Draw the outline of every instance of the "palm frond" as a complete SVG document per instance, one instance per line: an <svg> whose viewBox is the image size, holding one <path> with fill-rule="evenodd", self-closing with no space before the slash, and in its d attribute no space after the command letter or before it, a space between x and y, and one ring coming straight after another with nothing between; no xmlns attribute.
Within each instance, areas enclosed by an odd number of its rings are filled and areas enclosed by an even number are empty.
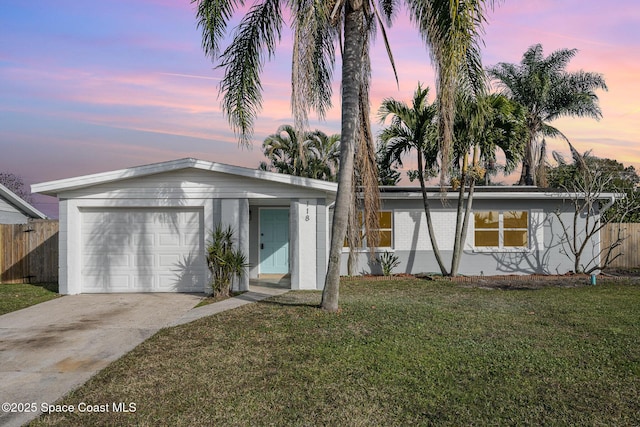
<svg viewBox="0 0 640 427"><path fill-rule="evenodd" d="M393 55L385 28L385 24L383 22L379 12L373 1L372 3L372 7L375 13L375 15L378 21L387 53L388 58L391 64L396 82L398 88L399 90L399 81L396 67ZM390 16L387 21L389 23Z"/></svg>
<svg viewBox="0 0 640 427"><path fill-rule="evenodd" d="M244 6L244 0L191 0L192 4L196 4L196 12L197 28L200 28L202 32L202 47L206 55L215 60L218 56L220 52L220 43L225 37L227 28L227 24L230 20L234 11L240 6Z"/></svg>
<svg viewBox="0 0 640 427"><path fill-rule="evenodd" d="M418 26L426 43L429 47L432 60L437 72L437 84L440 131L440 153L442 166L449 165L453 147L453 132L455 112L455 99L461 71L465 69L464 64L468 61L468 57L477 46L486 18L486 12L487 6L492 7L495 2L476 0L464 1L442 0L424 2L426 1L408 1L411 16ZM441 169L440 184L443 190L446 182L447 166Z"/></svg>
<svg viewBox="0 0 640 427"><path fill-rule="evenodd" d="M265 49L268 59L275 54L276 43L280 40L281 29L283 22L279 0L266 0L262 3L255 4L243 18L239 25L232 42L225 50L221 57L220 67L225 68L225 75L220 85L220 91L224 94L223 101L223 110L234 132L239 136L241 144L249 145L253 132L253 124L258 111L262 105L262 88L260 76L265 60Z"/></svg>
<svg viewBox="0 0 640 427"><path fill-rule="evenodd" d="M294 118L294 125L301 134L307 129L308 120L307 113L311 110L315 110L320 118L324 118L326 112L331 106L333 69L335 62L335 41L338 37L338 33L335 27L331 25L329 13L326 3L318 0L304 0L293 3L294 22L294 39L292 69L292 107Z"/></svg>

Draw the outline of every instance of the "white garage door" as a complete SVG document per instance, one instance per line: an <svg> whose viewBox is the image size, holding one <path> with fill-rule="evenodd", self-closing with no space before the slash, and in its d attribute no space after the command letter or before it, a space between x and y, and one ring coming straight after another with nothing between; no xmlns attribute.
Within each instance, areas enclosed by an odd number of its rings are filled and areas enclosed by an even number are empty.
<svg viewBox="0 0 640 427"><path fill-rule="evenodd" d="M197 209L146 209L115 208L111 209L86 209L81 212L82 260L82 293L123 292L203 292L207 275L207 269L204 255L203 212Z"/></svg>

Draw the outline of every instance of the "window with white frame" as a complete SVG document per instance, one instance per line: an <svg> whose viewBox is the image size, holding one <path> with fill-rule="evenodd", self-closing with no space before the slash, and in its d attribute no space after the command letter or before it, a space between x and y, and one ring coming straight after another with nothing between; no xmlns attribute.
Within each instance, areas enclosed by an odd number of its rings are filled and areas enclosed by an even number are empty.
<svg viewBox="0 0 640 427"><path fill-rule="evenodd" d="M493 211L478 211L474 212L474 246L477 248L529 248L529 215L528 211L518 211L512 210L506 211L491 210Z"/></svg>
<svg viewBox="0 0 640 427"><path fill-rule="evenodd" d="M378 211L379 228L373 231L378 231L379 237L378 248L391 248L393 245L393 211ZM361 247L366 249L367 245L362 217L362 212L359 212L358 218L361 230ZM347 239L345 239L344 245L345 249L349 247Z"/></svg>

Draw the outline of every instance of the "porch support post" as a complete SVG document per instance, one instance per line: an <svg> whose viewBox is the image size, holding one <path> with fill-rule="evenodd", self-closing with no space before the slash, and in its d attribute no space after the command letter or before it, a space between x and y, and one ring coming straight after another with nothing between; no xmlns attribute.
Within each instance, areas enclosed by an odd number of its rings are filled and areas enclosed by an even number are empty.
<svg viewBox="0 0 640 427"><path fill-rule="evenodd" d="M291 289L317 289L316 278L316 247L317 243L316 226L317 221L316 214L316 199L295 199L291 201L290 214L290 251Z"/></svg>
<svg viewBox="0 0 640 427"><path fill-rule="evenodd" d="M248 199L223 199L220 206L221 220L221 225L224 227L231 226L234 231L234 242L237 248L241 250L248 258L249 254L249 206ZM249 291L249 273L248 268L244 275L238 282L234 282L233 290L238 291Z"/></svg>
<svg viewBox="0 0 640 427"><path fill-rule="evenodd" d="M328 254L328 223L327 219L328 215L328 210L326 204L326 199L317 199L316 212L316 289L321 290L324 288L325 278L326 278Z"/></svg>

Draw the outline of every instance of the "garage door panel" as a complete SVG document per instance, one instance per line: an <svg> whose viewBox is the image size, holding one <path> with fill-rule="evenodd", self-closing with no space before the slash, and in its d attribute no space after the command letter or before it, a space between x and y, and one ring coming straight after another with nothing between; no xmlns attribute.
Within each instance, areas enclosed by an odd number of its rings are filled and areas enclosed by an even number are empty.
<svg viewBox="0 0 640 427"><path fill-rule="evenodd" d="M155 246L155 235L150 233L146 233L144 234L136 234L131 236L132 243L138 247L151 247Z"/></svg>
<svg viewBox="0 0 640 427"><path fill-rule="evenodd" d="M109 286L115 289L129 289L131 286L132 278L128 275L122 275L114 274L109 276L106 280L109 284Z"/></svg>
<svg viewBox="0 0 640 427"><path fill-rule="evenodd" d="M202 285L201 287L199 276L195 275L185 274L179 276L167 274L158 275L158 289L162 292L174 292L180 289L184 292L202 292Z"/></svg>
<svg viewBox="0 0 640 427"><path fill-rule="evenodd" d="M200 292L205 288L207 269L204 254L204 242L203 211L198 209L98 208L82 210L82 268L83 284L82 292L195 292Z"/></svg>
<svg viewBox="0 0 640 427"><path fill-rule="evenodd" d="M87 275L83 277L83 292L103 292L104 286L104 282L100 276L95 276Z"/></svg>
<svg viewBox="0 0 640 427"><path fill-rule="evenodd" d="M200 235L196 232L188 232L183 234L182 239L182 244L187 247L192 247L197 245L199 238L200 240Z"/></svg>
<svg viewBox="0 0 640 427"><path fill-rule="evenodd" d="M103 219L104 223L111 224L129 224L131 220L129 215L124 215L119 212L103 212Z"/></svg>
<svg viewBox="0 0 640 427"><path fill-rule="evenodd" d="M133 279L133 284L132 288L151 291L154 290L154 284L155 276L152 274L137 274Z"/></svg>
<svg viewBox="0 0 640 427"><path fill-rule="evenodd" d="M91 225L96 228L100 228L99 230L95 230L90 233L83 233L82 240L84 246L104 247L119 245L123 247L128 247L131 243L134 237L130 234L126 234L121 232L115 232L108 227L101 227L99 223Z"/></svg>
<svg viewBox="0 0 640 427"><path fill-rule="evenodd" d="M179 235L164 233L159 233L158 236L159 240L158 242L158 246L163 247L175 247L180 245L180 237Z"/></svg>
<svg viewBox="0 0 640 427"><path fill-rule="evenodd" d="M104 213L100 212L85 212L82 216L82 223L85 224L95 224L99 223L102 224L106 223Z"/></svg>
<svg viewBox="0 0 640 427"><path fill-rule="evenodd" d="M123 292L130 291L131 287L131 277L128 275L112 274L107 277L101 274L95 275L88 274L88 275L83 276L83 292L104 292L105 287L109 288L111 292Z"/></svg>
<svg viewBox="0 0 640 427"><path fill-rule="evenodd" d="M180 254L162 254L158 256L158 267L166 267L170 268L173 267L175 271L179 271L178 267L184 264L185 257Z"/></svg>
<svg viewBox="0 0 640 427"><path fill-rule="evenodd" d="M199 215L195 212L187 212L182 215L181 219L181 223L185 225L185 226L189 226L198 227L199 223Z"/></svg>
<svg viewBox="0 0 640 427"><path fill-rule="evenodd" d="M149 268L149 269L153 268L158 265L155 261L156 256L152 254L148 255L144 255L138 254L133 257L133 266L137 268Z"/></svg>
<svg viewBox="0 0 640 427"><path fill-rule="evenodd" d="M130 256L126 254L108 254L106 255L86 255L83 257L84 263L84 267L90 275L92 270L101 271L115 267L128 267L132 266Z"/></svg>

